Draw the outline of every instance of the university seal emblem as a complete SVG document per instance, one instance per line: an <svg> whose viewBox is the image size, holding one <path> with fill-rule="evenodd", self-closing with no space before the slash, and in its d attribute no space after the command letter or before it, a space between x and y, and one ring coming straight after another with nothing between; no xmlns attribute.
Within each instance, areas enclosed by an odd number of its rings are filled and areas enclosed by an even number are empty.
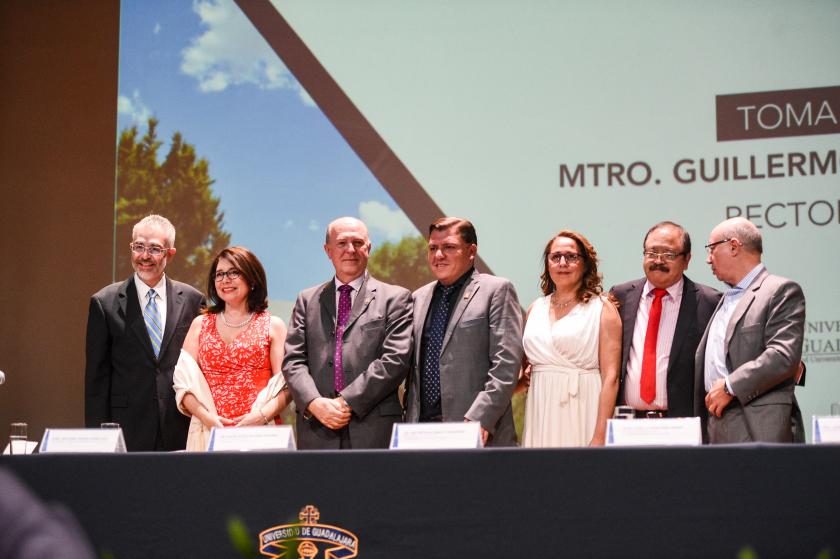
<svg viewBox="0 0 840 559"><path fill-rule="evenodd" d="M275 526L262 531L259 535L260 553L265 556L276 559L294 559L299 557L303 559L345 559L357 557L359 545L358 537L351 532L335 526L319 523L320 513L314 505L307 505L300 510L298 523Z"/></svg>

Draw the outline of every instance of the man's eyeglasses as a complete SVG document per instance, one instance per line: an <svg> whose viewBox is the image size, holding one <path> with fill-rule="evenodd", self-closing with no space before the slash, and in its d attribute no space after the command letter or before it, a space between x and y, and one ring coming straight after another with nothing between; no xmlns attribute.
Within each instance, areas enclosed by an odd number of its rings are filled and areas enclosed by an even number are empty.
<svg viewBox="0 0 840 559"><path fill-rule="evenodd" d="M215 282L222 282L227 277L230 281L234 281L242 276L242 272L236 269L232 269L227 271L218 271L214 274L214 278Z"/></svg>
<svg viewBox="0 0 840 559"><path fill-rule="evenodd" d="M131 251L135 254L140 255L147 253L156 258L168 252L167 248L156 245L151 245L147 246L142 243L136 242L134 243L130 243L130 247Z"/></svg>
<svg viewBox="0 0 840 559"><path fill-rule="evenodd" d="M714 250L715 247L721 244L726 243L734 239L730 238L727 238L705 245L705 248L707 252L707 254L711 254Z"/></svg>
<svg viewBox="0 0 840 559"><path fill-rule="evenodd" d="M555 264L560 264L562 259L564 259L568 265L572 265L576 264L580 262L582 257L579 253L552 252L548 256L549 261Z"/></svg>
<svg viewBox="0 0 840 559"><path fill-rule="evenodd" d="M644 251L643 254L646 259L654 261L661 258L664 261L672 262L685 253L666 252Z"/></svg>

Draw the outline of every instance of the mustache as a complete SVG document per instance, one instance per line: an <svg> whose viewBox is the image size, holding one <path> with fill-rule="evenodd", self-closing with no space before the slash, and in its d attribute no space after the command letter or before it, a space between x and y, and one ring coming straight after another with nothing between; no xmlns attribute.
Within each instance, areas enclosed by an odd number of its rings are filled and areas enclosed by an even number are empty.
<svg viewBox="0 0 840 559"><path fill-rule="evenodd" d="M658 263L654 263L649 266L648 270L651 271L659 271L666 272L666 273L670 271L669 267L667 265Z"/></svg>

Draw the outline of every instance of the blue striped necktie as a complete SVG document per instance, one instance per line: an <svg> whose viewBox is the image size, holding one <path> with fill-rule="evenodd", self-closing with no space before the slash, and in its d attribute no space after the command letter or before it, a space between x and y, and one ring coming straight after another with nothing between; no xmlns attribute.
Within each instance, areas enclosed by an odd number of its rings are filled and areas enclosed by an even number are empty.
<svg viewBox="0 0 840 559"><path fill-rule="evenodd" d="M161 317L156 302L156 293L154 289L150 289L147 294L148 302L144 310L144 318L147 330L149 334L155 356L159 356L162 337Z"/></svg>

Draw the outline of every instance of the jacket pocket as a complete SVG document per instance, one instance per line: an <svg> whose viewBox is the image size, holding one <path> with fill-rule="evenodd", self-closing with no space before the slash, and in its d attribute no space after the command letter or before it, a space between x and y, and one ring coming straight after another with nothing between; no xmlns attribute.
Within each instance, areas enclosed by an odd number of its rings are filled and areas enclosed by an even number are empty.
<svg viewBox="0 0 840 559"><path fill-rule="evenodd" d="M360 329L364 330L375 329L380 329L384 328L385 323L385 319L380 319L374 320L364 323L360 325Z"/></svg>
<svg viewBox="0 0 840 559"><path fill-rule="evenodd" d="M480 316L478 317L471 318L467 320L461 321L460 326L462 328L468 328L488 323L487 322L487 316Z"/></svg>

